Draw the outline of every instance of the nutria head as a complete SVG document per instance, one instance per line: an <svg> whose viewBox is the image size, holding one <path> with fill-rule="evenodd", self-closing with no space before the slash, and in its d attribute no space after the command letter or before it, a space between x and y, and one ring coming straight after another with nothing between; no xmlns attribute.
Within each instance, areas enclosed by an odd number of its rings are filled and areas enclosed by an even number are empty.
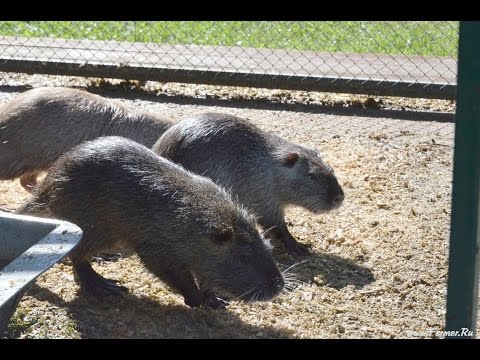
<svg viewBox="0 0 480 360"><path fill-rule="evenodd" d="M332 210L340 207L344 199L344 192L337 179L332 168L324 162L317 151L302 146L292 145L287 148L282 149L275 154L275 159L278 163L276 174L278 190L281 195L282 200L285 204L301 206L316 214Z"/></svg>
<svg viewBox="0 0 480 360"><path fill-rule="evenodd" d="M196 193L195 200L197 208L195 218L190 218L190 213L184 217L184 228L191 235L189 254L190 259L188 264L199 285L203 289L207 288L228 299L241 299L245 301L268 300L276 296L284 289L284 279L271 254L271 244L257 231L255 218L236 202L232 200L229 194L222 189L221 195L218 190L207 193L208 201L199 201L200 194ZM218 189L209 179L203 178L203 180ZM187 200L184 204L188 206L191 201Z"/></svg>

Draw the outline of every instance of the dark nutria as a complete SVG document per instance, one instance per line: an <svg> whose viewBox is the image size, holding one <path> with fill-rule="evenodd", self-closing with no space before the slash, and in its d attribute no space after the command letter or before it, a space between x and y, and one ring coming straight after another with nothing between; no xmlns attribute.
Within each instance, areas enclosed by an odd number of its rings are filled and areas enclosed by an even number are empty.
<svg viewBox="0 0 480 360"><path fill-rule="evenodd" d="M268 243L258 232L253 216L234 202L228 193L209 179L189 172L178 165L158 156L142 145L122 137L103 137L79 145L60 157L51 167L44 181L35 188L31 199L19 209L17 213L51 217L69 221L82 227L84 237L70 256L75 271L83 288L98 294L105 291L116 292L120 287L113 281L105 279L93 270L90 263L91 256L117 246L128 246L134 250L148 269L182 295L186 304L192 307L203 305L217 308L222 305L215 294L246 300L267 300L279 294L285 283L270 253Z"/></svg>
<svg viewBox="0 0 480 360"><path fill-rule="evenodd" d="M288 230L284 218L284 208L288 205L301 206L315 213L325 212L340 207L344 198L344 193L335 176L332 168L325 163L316 150L289 142L279 137L266 133L248 121L232 115L217 113L206 113L185 118L166 131L153 147L154 152L183 166L189 170L210 178L236 196L238 200L258 217L259 224L267 231L266 236L280 238L289 252L300 254L307 253L309 249L297 242Z"/></svg>
<svg viewBox="0 0 480 360"><path fill-rule="evenodd" d="M102 136L114 135L129 138L150 148L158 138L173 123L168 120L161 118L156 114L137 111L122 104L82 90L67 88L54 88L42 87L29 90L13 98L0 108L0 179L6 180L21 177L20 181L23 187L30 191L36 183L37 175L46 169L61 155L74 146L84 141L89 140Z"/></svg>

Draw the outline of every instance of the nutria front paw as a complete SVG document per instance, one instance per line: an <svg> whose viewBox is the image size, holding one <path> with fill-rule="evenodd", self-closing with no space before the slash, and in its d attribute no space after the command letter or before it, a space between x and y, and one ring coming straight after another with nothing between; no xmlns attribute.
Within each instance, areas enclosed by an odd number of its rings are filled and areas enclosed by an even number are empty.
<svg viewBox="0 0 480 360"><path fill-rule="evenodd" d="M206 291L203 296L202 303L203 306L209 308L217 310L218 309L222 309L226 307L229 303L221 298L217 297L215 293L211 291Z"/></svg>
<svg viewBox="0 0 480 360"><path fill-rule="evenodd" d="M310 255L311 253L311 249L306 245L295 241L294 243L290 242L286 243L285 244L287 251L290 255L297 256L303 256Z"/></svg>

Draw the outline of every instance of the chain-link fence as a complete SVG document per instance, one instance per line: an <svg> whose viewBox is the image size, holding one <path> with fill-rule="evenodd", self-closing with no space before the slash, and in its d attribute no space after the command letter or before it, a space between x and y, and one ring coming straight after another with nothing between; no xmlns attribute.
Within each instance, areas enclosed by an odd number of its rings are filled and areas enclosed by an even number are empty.
<svg viewBox="0 0 480 360"><path fill-rule="evenodd" d="M214 21L184 22L180 21L162 22L18 22L0 22L0 71L7 71L165 81L322 91L344 92L453 99L455 90L458 29L458 22L425 21L421 22L260 22L237 21L233 22Z"/></svg>
<svg viewBox="0 0 480 360"><path fill-rule="evenodd" d="M176 120L206 112L225 113L245 118L265 131L298 144L315 148L333 168L346 194L345 203L336 213L316 215L300 208L287 209L287 224L292 234L301 242L313 246L307 265L294 268L301 286L272 303L263 305L233 303L234 311L226 311L220 320L209 312L198 317L183 305L183 299L163 290L162 284L140 284L132 274L146 275L137 258L127 256L109 265L135 294L114 305L107 323L94 314L106 311L93 303L93 315L85 314L84 300L75 296L78 288L69 280L71 270L55 267L42 278L35 290L36 294L20 304L20 311L29 316L17 336L24 338L44 336L53 337L277 337L310 338L361 337L397 338L420 336L425 329L443 329L446 286L454 140L453 102L427 99L377 97L298 91L223 87L170 83L132 84L118 80L104 82L97 79L0 73L0 107L28 88L59 86L82 88L140 111L146 111ZM456 81L458 23L450 22L0 22L0 71L4 71L230 85L423 97L453 98ZM0 207L15 210L28 198L17 181L0 181ZM32 136L46 132L40 124L26 129ZM279 261L288 265L298 261L281 257Z"/></svg>

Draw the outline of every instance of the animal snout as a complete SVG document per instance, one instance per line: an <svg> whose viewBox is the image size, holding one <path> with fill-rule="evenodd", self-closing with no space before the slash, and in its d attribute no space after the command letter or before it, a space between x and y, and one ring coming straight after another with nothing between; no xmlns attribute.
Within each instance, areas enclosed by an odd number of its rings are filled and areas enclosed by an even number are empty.
<svg viewBox="0 0 480 360"><path fill-rule="evenodd" d="M324 186L326 186L327 192L327 202L329 209L334 209L339 207L343 203L344 199L344 192L336 177L332 175L326 178L326 182Z"/></svg>
<svg viewBox="0 0 480 360"><path fill-rule="evenodd" d="M283 289L285 285L285 280L284 282L283 276L279 275L280 276L276 276L272 279L271 284L272 293L274 296L280 293Z"/></svg>
<svg viewBox="0 0 480 360"><path fill-rule="evenodd" d="M336 207L340 206L343 203L344 199L344 193L342 189L341 191L333 195L332 201L332 205L333 205Z"/></svg>

